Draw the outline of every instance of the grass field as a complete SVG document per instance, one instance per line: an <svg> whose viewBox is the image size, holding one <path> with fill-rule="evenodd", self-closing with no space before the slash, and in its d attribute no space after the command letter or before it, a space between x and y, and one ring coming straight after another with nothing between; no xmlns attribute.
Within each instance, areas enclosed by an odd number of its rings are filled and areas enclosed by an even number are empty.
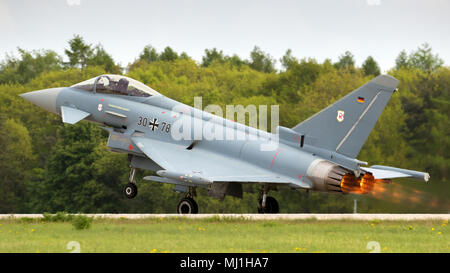
<svg viewBox="0 0 450 273"><path fill-rule="evenodd" d="M382 252L450 252L450 232L447 221L353 221L283 220L277 221L230 219L188 219L162 218L133 220L127 219L95 219L89 229L78 230L69 222L44 222L40 220L14 219L0 220L0 252L31 252L35 253L56 252L70 252L70 242L75 241L79 244L81 252L170 252L245 252L257 253L264 252L369 252L372 247L378 248Z"/></svg>

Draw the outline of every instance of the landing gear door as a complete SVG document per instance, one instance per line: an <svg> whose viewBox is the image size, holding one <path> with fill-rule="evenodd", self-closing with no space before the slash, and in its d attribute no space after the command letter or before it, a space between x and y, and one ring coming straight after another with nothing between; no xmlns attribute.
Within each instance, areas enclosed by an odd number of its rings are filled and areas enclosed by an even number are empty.
<svg viewBox="0 0 450 273"><path fill-rule="evenodd" d="M134 154L139 155L143 155L143 153L131 140L130 135L122 133L116 132L110 128L103 128L110 132L107 145L111 150L112 151L120 153Z"/></svg>

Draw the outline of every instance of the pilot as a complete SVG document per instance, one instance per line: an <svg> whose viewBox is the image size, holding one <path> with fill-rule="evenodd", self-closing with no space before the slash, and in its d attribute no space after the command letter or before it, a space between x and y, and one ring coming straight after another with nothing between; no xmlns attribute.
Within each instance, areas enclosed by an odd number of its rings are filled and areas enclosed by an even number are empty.
<svg viewBox="0 0 450 273"><path fill-rule="evenodd" d="M125 94L129 93L127 91L129 83L129 81L127 79L123 78L121 78L118 82L116 86L115 90Z"/></svg>

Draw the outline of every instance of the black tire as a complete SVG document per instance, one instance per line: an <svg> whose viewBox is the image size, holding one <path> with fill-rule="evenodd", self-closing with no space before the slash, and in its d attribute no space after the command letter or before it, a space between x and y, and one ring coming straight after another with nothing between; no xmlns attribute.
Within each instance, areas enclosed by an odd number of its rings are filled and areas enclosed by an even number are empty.
<svg viewBox="0 0 450 273"><path fill-rule="evenodd" d="M267 196L266 199L266 205L264 209L262 207L262 199L263 198L259 199L258 213L262 213L273 214L279 213L279 207L278 203L276 199L270 196Z"/></svg>
<svg viewBox="0 0 450 273"><path fill-rule="evenodd" d="M194 199L192 198L182 198L178 204L177 209L178 214L197 214L198 212L198 206Z"/></svg>
<svg viewBox="0 0 450 273"><path fill-rule="evenodd" d="M132 199L137 196L138 190L137 186L133 183L129 183L125 186L124 190L125 196L130 199Z"/></svg>

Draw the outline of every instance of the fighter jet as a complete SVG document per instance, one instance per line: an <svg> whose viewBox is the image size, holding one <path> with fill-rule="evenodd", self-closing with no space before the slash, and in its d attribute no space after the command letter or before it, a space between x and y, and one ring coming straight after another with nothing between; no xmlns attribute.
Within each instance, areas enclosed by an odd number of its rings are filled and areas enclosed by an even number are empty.
<svg viewBox="0 0 450 273"><path fill-rule="evenodd" d="M207 188L209 195L221 199L228 195L242 198L242 185L246 183L261 183L261 196L257 205L259 213L279 213L279 205L276 199L268 195L269 191L276 190L280 187L338 193L365 194L371 192L375 184L389 182L393 179L407 177L429 181L429 173L377 165L367 167L368 163L355 159L392 95L397 90L398 80L390 76L380 75L306 120L291 128L279 126L271 133L224 118L170 99L142 83L127 77L118 75L101 75L69 87L54 88L24 93L21 97L46 110L61 116L64 123L74 124L82 120L96 123L109 132L108 146L111 151L128 154L131 169L128 183L124 190L126 197L134 198L138 191L135 179L136 169L153 170L157 175L143 177L144 180L173 184L175 191L185 193L185 197L178 203L177 212L181 214L196 214L199 210L195 199L197 187ZM215 137L199 137L209 130Z"/></svg>

